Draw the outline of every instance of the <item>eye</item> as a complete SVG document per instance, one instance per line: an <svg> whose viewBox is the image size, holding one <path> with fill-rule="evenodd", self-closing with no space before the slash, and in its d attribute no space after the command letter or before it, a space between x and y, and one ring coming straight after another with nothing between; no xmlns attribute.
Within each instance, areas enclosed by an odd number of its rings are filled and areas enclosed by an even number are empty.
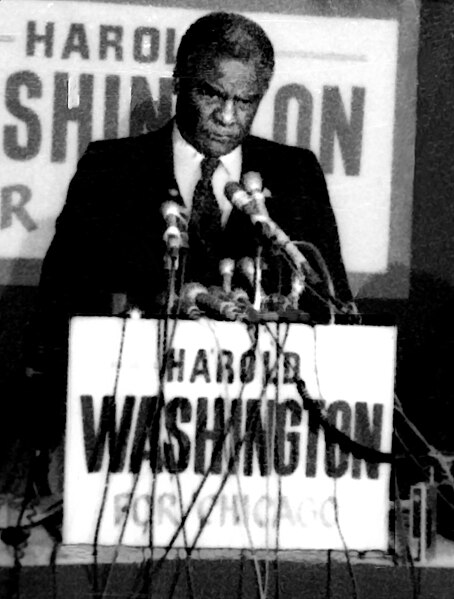
<svg viewBox="0 0 454 599"><path fill-rule="evenodd" d="M253 103L253 100L249 99L246 99L240 98L236 100L236 104L238 108L242 109L246 109L250 107Z"/></svg>
<svg viewBox="0 0 454 599"><path fill-rule="evenodd" d="M202 96L208 99L213 100L217 100L221 99L221 96L219 92L215 89L209 85L204 83L201 83L197 88L197 93Z"/></svg>
<svg viewBox="0 0 454 599"><path fill-rule="evenodd" d="M253 97L245 98L236 98L235 103L238 109L242 110L246 110L250 108L256 104L258 100L256 96L251 96Z"/></svg>

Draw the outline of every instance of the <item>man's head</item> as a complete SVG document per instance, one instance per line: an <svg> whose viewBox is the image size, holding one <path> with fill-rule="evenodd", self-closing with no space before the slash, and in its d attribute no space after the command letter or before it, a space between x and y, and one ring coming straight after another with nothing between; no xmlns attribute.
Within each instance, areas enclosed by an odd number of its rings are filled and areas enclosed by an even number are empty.
<svg viewBox="0 0 454 599"><path fill-rule="evenodd" d="M272 45L262 28L252 21L240 15L220 12L208 14L195 22L184 35L178 50L174 73L175 89L177 96L176 118L179 129L185 139L204 155L220 156L229 153L240 144L249 132L260 102L268 87L274 69L274 53Z"/></svg>

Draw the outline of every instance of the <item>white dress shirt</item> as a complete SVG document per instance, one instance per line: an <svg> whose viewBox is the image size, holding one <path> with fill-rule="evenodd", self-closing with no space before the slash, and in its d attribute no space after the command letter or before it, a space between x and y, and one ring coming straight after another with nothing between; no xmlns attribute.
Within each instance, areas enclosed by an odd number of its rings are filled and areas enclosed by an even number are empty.
<svg viewBox="0 0 454 599"><path fill-rule="evenodd" d="M201 163L204 156L199 152L183 138L175 123L172 136L173 149L174 171L175 177L180 193L185 205L190 213L193 194L197 183L201 176ZM224 227L231 212L232 206L225 196L224 191L225 186L228 181L234 181L239 182L241 174L242 160L241 146L237 146L231 153L220 157L220 163L213 175L213 190L221 211L221 222Z"/></svg>

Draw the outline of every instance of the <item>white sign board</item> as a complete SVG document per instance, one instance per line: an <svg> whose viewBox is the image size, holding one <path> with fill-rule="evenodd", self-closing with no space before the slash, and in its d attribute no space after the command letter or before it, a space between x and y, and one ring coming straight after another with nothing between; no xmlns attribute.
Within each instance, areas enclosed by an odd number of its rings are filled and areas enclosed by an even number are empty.
<svg viewBox="0 0 454 599"><path fill-rule="evenodd" d="M93 139L128 136L131 113L133 134L146 124L157 125L171 117L173 100L171 80L178 40L191 22L204 13L200 10L115 3L72 1L3 0L0 5L0 159L2 166L0 177L0 258L42 258L52 237L55 219L63 205L69 181L75 170L78 153ZM245 12L265 28L276 49L276 72L252 129L256 134L288 144L310 147L318 156L326 175L333 205L337 217L347 271L354 273L384 273L389 264L393 143L399 27L398 20L330 17Z"/></svg>
<svg viewBox="0 0 454 599"><path fill-rule="evenodd" d="M356 441L386 453L391 450L395 335L394 327L277 325L249 329L240 323L174 321L169 332L171 343L163 379L163 405L159 401L159 343L163 338L160 321L78 317L71 324L64 499L64 542L68 544L89 543L147 546L150 542L150 521L154 546L167 546L172 539L176 546L230 548L343 549L341 532L349 549L387 549L390 464L368 463L338 446L326 443L324 433L304 408L294 381L301 376L311 396L319 401L327 420Z"/></svg>

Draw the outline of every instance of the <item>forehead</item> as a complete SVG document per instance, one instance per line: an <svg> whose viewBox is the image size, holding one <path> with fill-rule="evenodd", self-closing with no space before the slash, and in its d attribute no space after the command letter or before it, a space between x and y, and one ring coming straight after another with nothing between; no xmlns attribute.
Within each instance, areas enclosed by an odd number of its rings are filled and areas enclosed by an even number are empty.
<svg viewBox="0 0 454 599"><path fill-rule="evenodd" d="M261 90L261 80L258 66L256 62L252 60L248 61L243 61L236 59L218 57L214 57L200 62L195 79L200 81L204 81L215 86L221 87L227 90L244 91L250 93L259 93Z"/></svg>

